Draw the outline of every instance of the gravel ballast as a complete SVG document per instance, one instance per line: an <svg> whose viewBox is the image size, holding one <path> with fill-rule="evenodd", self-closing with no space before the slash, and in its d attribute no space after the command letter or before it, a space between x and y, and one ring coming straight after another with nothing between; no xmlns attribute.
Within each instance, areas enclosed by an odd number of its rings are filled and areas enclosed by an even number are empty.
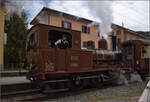
<svg viewBox="0 0 150 102"><path fill-rule="evenodd" d="M89 92L82 94L82 93L78 95L72 96L67 96L62 98L56 99L45 101L43 102L50 102L48 101L57 102L137 102L138 98L141 94L144 88L145 88L146 82L135 82L137 83L133 83L128 85L123 85L107 88L102 89L98 89L94 91Z"/></svg>
<svg viewBox="0 0 150 102"><path fill-rule="evenodd" d="M139 97L142 93L146 85L146 82L135 82L135 83L124 85L114 86L110 85L106 85L104 86L100 89L93 88L91 89L84 89L80 91L74 92L63 92L58 95L57 93L56 96L56 97L51 98L51 95L54 96L56 95L54 94L48 94L47 93L46 98L42 98L45 100L39 100L39 102L138 102ZM15 102L19 99L20 100L36 98L41 97L45 97L45 94L39 93L34 95L30 94L28 94L24 96L16 96L9 99L2 99L1 102ZM65 93L69 93L70 94L65 94Z"/></svg>

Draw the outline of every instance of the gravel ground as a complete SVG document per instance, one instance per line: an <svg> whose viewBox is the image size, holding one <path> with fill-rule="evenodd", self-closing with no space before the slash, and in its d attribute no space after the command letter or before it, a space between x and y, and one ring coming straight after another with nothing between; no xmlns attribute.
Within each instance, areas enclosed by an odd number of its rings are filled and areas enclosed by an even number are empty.
<svg viewBox="0 0 150 102"><path fill-rule="evenodd" d="M134 83L127 85L116 86L112 88L109 88L99 89L95 91L89 92L82 94L81 94L74 96L70 96L57 99L56 99L45 101L43 102L51 102L49 101L56 102L137 102L138 100L138 98L141 94L143 89L145 88L146 82L139 82L141 83L137 82L139 83Z"/></svg>
<svg viewBox="0 0 150 102"><path fill-rule="evenodd" d="M136 99L129 97L124 97L122 98L114 99L103 101L98 101L101 102L138 102L138 99Z"/></svg>
<svg viewBox="0 0 150 102"><path fill-rule="evenodd" d="M71 96L73 95L63 97L56 99L50 99L43 101L39 101L42 102L138 102L138 99L146 85L146 82L135 82L137 83L133 83L128 85L123 85L106 88L104 85L104 88L91 91L83 93L79 93L78 95ZM0 101L3 102L17 102L14 100L13 101L10 99L4 99ZM23 97L14 97L14 99L19 99L20 98L22 99ZM34 97L30 95L28 95L31 97Z"/></svg>

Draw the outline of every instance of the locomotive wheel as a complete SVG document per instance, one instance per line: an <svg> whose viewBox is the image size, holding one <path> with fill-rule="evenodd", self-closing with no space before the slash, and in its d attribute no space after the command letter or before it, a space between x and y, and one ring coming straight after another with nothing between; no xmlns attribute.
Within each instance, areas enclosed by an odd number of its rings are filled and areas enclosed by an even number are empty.
<svg viewBox="0 0 150 102"><path fill-rule="evenodd" d="M92 87L101 88L103 84L102 78L100 77L98 78L91 79L91 85Z"/></svg>
<svg viewBox="0 0 150 102"><path fill-rule="evenodd" d="M42 90L42 93L45 89L45 84L41 81L36 81L36 87L40 89L41 92Z"/></svg>
<svg viewBox="0 0 150 102"><path fill-rule="evenodd" d="M101 88L103 86L103 82L101 78L98 78L94 80L96 81L95 86L97 88Z"/></svg>
<svg viewBox="0 0 150 102"><path fill-rule="evenodd" d="M79 76L75 77L72 77L72 81L71 79L68 85L68 86L71 91L77 91L82 89L83 88L83 84L82 79L81 81Z"/></svg>

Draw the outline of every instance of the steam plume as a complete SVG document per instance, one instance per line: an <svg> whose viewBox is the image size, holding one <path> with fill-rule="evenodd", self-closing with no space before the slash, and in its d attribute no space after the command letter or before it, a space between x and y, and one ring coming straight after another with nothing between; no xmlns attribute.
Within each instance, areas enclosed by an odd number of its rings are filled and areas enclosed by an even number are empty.
<svg viewBox="0 0 150 102"><path fill-rule="evenodd" d="M101 36L105 36L103 37L107 38L107 33L111 30L110 26L111 26L113 19L112 11L113 13L112 8L112 7L110 3L110 1L89 1L87 2L88 6L89 9L91 14L95 16L96 18L100 19L101 23L100 26Z"/></svg>

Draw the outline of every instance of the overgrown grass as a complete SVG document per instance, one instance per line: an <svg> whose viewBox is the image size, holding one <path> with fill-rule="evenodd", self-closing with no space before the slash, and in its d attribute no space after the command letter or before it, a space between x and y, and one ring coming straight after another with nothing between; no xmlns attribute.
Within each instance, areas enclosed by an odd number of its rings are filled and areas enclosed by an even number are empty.
<svg viewBox="0 0 150 102"><path fill-rule="evenodd" d="M98 97L89 101L90 102L94 102L101 101L114 99L118 98L127 97L131 97L137 95L141 95L144 90L144 88L139 88L139 89L133 92L128 93L124 94L121 94L116 96L104 97L105 98Z"/></svg>

